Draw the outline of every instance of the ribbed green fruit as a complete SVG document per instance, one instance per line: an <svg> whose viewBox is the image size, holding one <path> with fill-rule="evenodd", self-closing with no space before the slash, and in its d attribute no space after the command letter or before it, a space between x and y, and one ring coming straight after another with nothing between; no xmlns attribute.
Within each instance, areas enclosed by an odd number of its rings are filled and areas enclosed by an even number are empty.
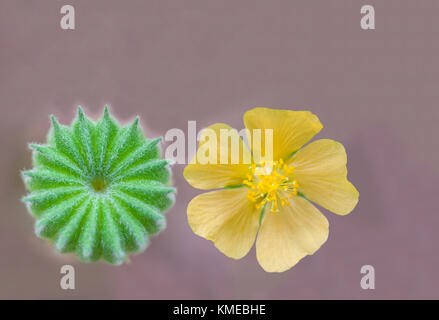
<svg viewBox="0 0 439 320"><path fill-rule="evenodd" d="M146 249L150 236L158 233L166 227L166 221L163 212L173 205L175 189L169 186L170 176L169 161L161 159L158 144L162 139L145 139L138 125L138 118L129 126L121 127L115 119L111 117L106 106L102 118L95 123L85 116L80 106L71 127L60 125L55 118L51 116L52 127L46 145L30 144L33 151L33 169L22 173L26 185L30 193L22 199L28 204L29 211L36 218L35 231L37 235L52 242L57 250L63 253L75 252L81 261L92 262L102 259L113 264L121 264L127 257L128 253L136 253Z"/></svg>

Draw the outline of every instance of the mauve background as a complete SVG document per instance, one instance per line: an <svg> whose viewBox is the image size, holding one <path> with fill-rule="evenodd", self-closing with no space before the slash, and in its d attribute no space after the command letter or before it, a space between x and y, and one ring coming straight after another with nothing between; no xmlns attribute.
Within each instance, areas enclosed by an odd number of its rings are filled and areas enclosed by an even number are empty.
<svg viewBox="0 0 439 320"><path fill-rule="evenodd" d="M299 298L336 299L439 298L438 210L439 154L437 139L438 109L439 1L371 1L291 1L208 1L202 0L140 1L34 1L0 0L0 135L1 143L0 166L0 298L171 299L213 299L222 298L295 299ZM254 106L285 107L310 110L318 115L325 127L316 138L331 138L343 142L348 152L349 178L360 191L360 203L351 215L341 217L322 210L330 220L330 238L317 253L302 260L296 267L282 274L265 274L256 261L254 249L244 259L237 261L226 258L207 241L194 235L186 222L186 204L200 192L190 187L182 177L183 165L174 166L174 178L178 191L176 206L168 212L168 229L153 240L147 251L132 258L132 263L119 267L102 264L81 264L73 255L61 255L33 233L33 220L19 200L25 191L19 172L32 165L28 142L44 142L49 126L48 114L54 113L62 123L69 123L80 103L93 118L100 115L106 102L122 121L129 121L139 114L147 136L160 136L172 127L187 130L187 120L197 120L198 129L216 122L225 122L241 130L243 112ZM76 11L76 31L64 31L59 27L60 9L63 4L74 4ZM60 266L71 263L76 269L76 291L60 290ZM360 9L363 4L373 4L376 11L376 31L360 30ZM366 264L374 265L376 272L376 290L362 290L360 268Z"/></svg>

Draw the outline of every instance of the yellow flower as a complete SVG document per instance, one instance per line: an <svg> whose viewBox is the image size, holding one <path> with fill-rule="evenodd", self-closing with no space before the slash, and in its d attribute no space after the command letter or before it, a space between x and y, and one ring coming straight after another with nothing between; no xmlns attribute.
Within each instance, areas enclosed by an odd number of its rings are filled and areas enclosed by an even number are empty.
<svg viewBox="0 0 439 320"><path fill-rule="evenodd" d="M266 108L255 108L244 113L244 123L247 130L247 139L252 147L250 152L236 131L231 131L230 140L238 141L240 153L238 162L233 165L231 156L234 146L229 140L220 139L222 129L232 129L224 124L215 124L209 127L210 131L216 133L216 141L211 141L209 153L218 159L216 163L201 164L198 160L206 156L206 148L202 148L203 144L209 142L204 137L206 130L202 132L201 142L195 158L184 170L184 177L192 187L202 189L220 189L199 195L190 202L187 209L188 221L195 234L212 241L219 250L230 258L239 259L247 255L256 239L256 251L258 262L266 272L282 272L291 268L304 257L317 251L328 238L328 220L310 201L314 202L336 214L345 215L351 212L358 202L359 193L347 179L347 157L343 145L333 140L325 139L314 141L301 148L305 144L323 128L317 116L307 111L278 110ZM272 131L272 157L266 154L265 135ZM220 162L221 152L227 152L228 163ZM260 129L260 144L251 143L259 140L255 129ZM245 163L244 159L250 159L250 163Z"/></svg>

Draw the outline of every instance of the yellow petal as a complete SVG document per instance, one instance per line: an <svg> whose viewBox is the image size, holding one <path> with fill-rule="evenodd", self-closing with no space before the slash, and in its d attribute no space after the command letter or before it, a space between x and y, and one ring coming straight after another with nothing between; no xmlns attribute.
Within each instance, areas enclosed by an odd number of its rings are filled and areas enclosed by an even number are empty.
<svg viewBox="0 0 439 320"><path fill-rule="evenodd" d="M244 115L244 121L245 127L249 130L248 134L248 138L256 163L262 159L277 160L282 159L286 159L295 151L310 140L313 136L319 132L323 127L317 116L308 111L301 111L281 110L258 107L248 111ZM273 151L272 159L268 153L270 149L266 152L265 139L267 133L264 129L272 129L273 138L272 153ZM261 130L259 140L256 132L257 128ZM266 140L270 140L268 135Z"/></svg>
<svg viewBox="0 0 439 320"><path fill-rule="evenodd" d="M347 180L347 170L346 168L347 158L345 150L341 143L327 139L321 139L313 142L301 149L294 155L289 163L294 166L294 179L296 179L299 185L299 191L303 193L307 198L316 203L337 214L344 215L350 213L354 208L358 202L359 194L355 187Z"/></svg>
<svg viewBox="0 0 439 320"><path fill-rule="evenodd" d="M253 245L258 228L259 211L256 211L254 205L246 198L247 188L237 188L207 192L196 197L189 203L187 211L188 215L188 221L194 233L209 240L213 241L216 247L223 253L230 258L239 259L246 255Z"/></svg>
<svg viewBox="0 0 439 320"><path fill-rule="evenodd" d="M221 188L229 186L241 185L245 179L252 161L250 152L236 130L225 124L218 123L211 126L202 131L200 139L200 144L196 155L189 165L184 170L184 176L190 185L196 188L203 189L208 189ZM230 133L230 137L226 136Z"/></svg>
<svg viewBox="0 0 439 320"><path fill-rule="evenodd" d="M308 201L300 197L294 196L291 200L291 205L280 207L278 213L273 213L266 209L263 221L257 238L256 245L257 258L259 263L266 272L282 272L291 268L303 258L316 252L327 239L329 230L329 225L327 220L322 213Z"/></svg>

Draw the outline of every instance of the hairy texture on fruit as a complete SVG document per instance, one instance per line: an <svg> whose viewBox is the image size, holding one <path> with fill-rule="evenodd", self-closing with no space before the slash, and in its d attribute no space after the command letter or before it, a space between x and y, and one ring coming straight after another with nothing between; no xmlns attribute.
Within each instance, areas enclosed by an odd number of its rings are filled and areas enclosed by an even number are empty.
<svg viewBox="0 0 439 320"><path fill-rule="evenodd" d="M36 219L35 232L38 236L49 240L60 253L75 252L82 262L92 262L102 259L112 264L119 265L126 261L129 253L137 253L143 251L148 245L150 236L157 234L165 228L166 220L163 213L173 205L175 189L170 186L170 176L169 161L162 159L160 149L158 145L162 138L146 140L139 125L137 117L131 125L123 127L110 115L106 106L102 118L95 123L84 115L80 106L77 115L70 127L59 124L55 117L51 116L52 125L47 144L30 144L33 151L33 170L21 172L29 194L22 199L28 206L29 211Z"/></svg>

